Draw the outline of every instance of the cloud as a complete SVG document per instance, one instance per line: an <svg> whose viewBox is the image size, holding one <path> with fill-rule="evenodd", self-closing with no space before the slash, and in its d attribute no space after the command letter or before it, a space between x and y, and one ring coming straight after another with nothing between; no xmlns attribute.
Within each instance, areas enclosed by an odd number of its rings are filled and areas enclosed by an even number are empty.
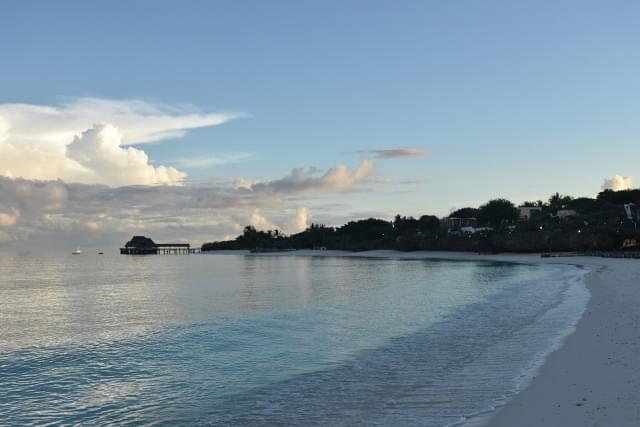
<svg viewBox="0 0 640 427"><path fill-rule="evenodd" d="M119 185L123 180L108 181L115 173L114 168L122 165L119 175L131 172L134 164L140 165L143 170L132 175L142 177L141 181L128 180L138 184L149 183L149 160L142 161L146 154L140 149L134 152L123 146L153 142L182 136L190 129L218 125L243 115L232 113L203 114L188 106L171 106L138 100L120 100L89 98L78 98L52 106L44 105L5 103L0 105L0 175L39 180L50 180L63 179L67 181L94 182L101 177L100 173L87 167L87 163L107 165L112 173L99 182L111 185ZM88 130L95 129L94 123L108 123L120 132L117 146L97 137L93 141L102 141L102 148L91 149L84 146L84 155L91 151L93 156L108 156L103 159L98 158L86 159L85 164L67 155L76 151L68 150L68 146L84 136ZM175 170L156 168L155 179L161 182L173 182L177 177Z"/></svg>
<svg viewBox="0 0 640 427"><path fill-rule="evenodd" d="M259 209L255 208L253 211L249 220L249 224L253 226L259 230L271 230L279 228L271 223L266 217L261 214Z"/></svg>
<svg viewBox="0 0 640 427"><path fill-rule="evenodd" d="M256 181L249 179L242 178L238 178L234 180L233 185L235 189L251 190L252 186L256 183Z"/></svg>
<svg viewBox="0 0 640 427"><path fill-rule="evenodd" d="M248 153L242 152L240 153L234 153L215 156L203 156L188 158L179 158L175 160L176 164L183 167L194 168L202 168L225 164L237 163L249 160L253 155L253 153Z"/></svg>
<svg viewBox="0 0 640 427"><path fill-rule="evenodd" d="M72 246L86 242L107 242L111 245L119 245L133 234L148 234L162 240L186 240L194 244L238 235L247 223L262 229L279 229L286 233L294 233L306 228L309 216L308 207L300 207L301 200L310 198L313 191L335 191L339 193L365 179L374 167L370 162L364 162L354 170L338 165L321 175L314 169L294 169L305 173L292 173L280 179L260 184L247 181L242 187L223 182L195 185L173 186L157 186L139 185L116 187L100 184L70 183L59 180L34 180L19 178L0 177L0 242L25 242L35 239L41 242L74 242ZM87 164L93 169L111 173L111 163L93 165L93 148L102 144L113 144L112 139L117 139L117 131L105 125L79 137L72 156L77 159L85 155L83 143L90 146ZM133 147L109 146L113 157L119 161L134 163L123 151ZM318 220L331 219L336 207L323 211ZM97 143L87 144L90 138L98 138ZM321 205L315 203L313 209L321 209ZM110 135L99 135L102 131Z"/></svg>
<svg viewBox="0 0 640 427"><path fill-rule="evenodd" d="M97 122L109 122L121 129L124 135L123 143L128 145L147 143L182 136L189 129L214 126L245 115L238 113L215 113L201 114L194 107L185 105L174 106L132 99L76 98L53 106L26 104L0 104L0 114L11 126L12 131L31 139L53 142L67 143L77 134Z"/></svg>
<svg viewBox="0 0 640 427"><path fill-rule="evenodd" d="M87 183L103 183L114 186L134 185L173 184L180 183L187 175L172 167L150 165L148 157L144 151L133 147L122 147L122 133L111 124L98 124L85 131L81 135L74 138L73 142L66 147L67 158L76 162L78 166L69 171L71 181Z"/></svg>
<svg viewBox="0 0 640 427"><path fill-rule="evenodd" d="M296 210L295 218L291 227L292 232L302 232L308 228L308 222L309 214L308 209L304 207L301 207Z"/></svg>
<svg viewBox="0 0 640 427"><path fill-rule="evenodd" d="M604 190L609 189L615 191L626 190L632 188L635 177L631 176L614 175L614 176L609 178L605 178L601 188Z"/></svg>
<svg viewBox="0 0 640 427"><path fill-rule="evenodd" d="M13 214L5 212L0 212L0 226L5 227L9 227L15 225L17 221L17 216Z"/></svg>
<svg viewBox="0 0 640 427"><path fill-rule="evenodd" d="M68 241L70 236L118 242L132 234L151 234L163 239L190 238L200 242L230 234L238 234L244 225L251 223L262 226L287 223L289 217L281 213L282 201L271 197L255 194L249 196L227 186L143 186L111 187L104 185L69 183L61 181L41 181L0 177L0 228L3 234L2 241L41 239L49 239L55 241ZM271 210L276 221L266 221L262 209Z"/></svg>
<svg viewBox="0 0 640 427"><path fill-rule="evenodd" d="M402 147L398 148L387 149L369 150L362 150L357 152L363 154L366 156L371 158L384 159L395 158L418 157L422 157L427 155L427 152L418 148L408 147Z"/></svg>
<svg viewBox="0 0 640 427"><path fill-rule="evenodd" d="M325 173L319 176L320 171L315 168L294 168L290 174L280 179L264 182L254 182L242 179L236 180L236 188L258 193L266 192L269 193L285 193L292 194L326 190L345 190L364 180L374 169L373 161L365 160L356 168L352 170L343 165L339 165L326 171Z"/></svg>

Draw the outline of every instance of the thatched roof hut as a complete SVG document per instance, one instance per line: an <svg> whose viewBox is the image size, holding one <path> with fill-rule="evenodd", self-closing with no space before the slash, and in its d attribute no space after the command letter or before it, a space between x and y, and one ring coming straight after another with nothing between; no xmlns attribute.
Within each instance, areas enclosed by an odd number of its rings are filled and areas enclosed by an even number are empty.
<svg viewBox="0 0 640 427"><path fill-rule="evenodd" d="M135 255L158 254L158 245L151 239L144 236L134 236L131 240L126 243L125 247L120 249L121 254Z"/></svg>
<svg viewBox="0 0 640 427"><path fill-rule="evenodd" d="M131 240L126 243L125 248L132 248L149 249L157 247L156 243L150 238L148 238L145 236L133 236Z"/></svg>
<svg viewBox="0 0 640 427"><path fill-rule="evenodd" d="M126 243L124 247L120 248L120 253L130 255L164 254L186 254L199 253L199 249L192 249L189 243L156 243L150 238L138 235L133 237L131 240Z"/></svg>

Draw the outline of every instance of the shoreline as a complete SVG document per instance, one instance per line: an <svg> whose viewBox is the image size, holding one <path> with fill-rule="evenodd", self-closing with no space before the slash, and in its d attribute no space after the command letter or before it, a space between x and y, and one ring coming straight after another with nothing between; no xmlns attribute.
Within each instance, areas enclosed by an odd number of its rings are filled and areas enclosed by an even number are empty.
<svg viewBox="0 0 640 427"><path fill-rule="evenodd" d="M549 354L531 381L508 402L495 411L471 418L463 425L499 427L558 426L568 427L601 426L640 426L640 359L637 354L640 350L640 260L583 256L543 258L538 254L483 254L452 252L401 252L386 250L356 252L303 250L294 252L250 254L253 256L325 256L410 259L432 259L470 261L480 260L532 264L552 264L579 265L591 269L585 278L585 284L591 295L586 308L574 331L565 338L560 348Z"/></svg>

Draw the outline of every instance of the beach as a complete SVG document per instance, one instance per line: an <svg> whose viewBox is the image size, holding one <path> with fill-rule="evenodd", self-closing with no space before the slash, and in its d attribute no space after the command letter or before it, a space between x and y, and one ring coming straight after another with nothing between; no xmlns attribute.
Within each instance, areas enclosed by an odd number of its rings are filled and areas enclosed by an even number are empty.
<svg viewBox="0 0 640 427"><path fill-rule="evenodd" d="M640 268L638 260L585 257L542 258L538 255L480 255L469 253L372 251L352 252L303 250L252 254L246 251L218 252L209 255L129 257L112 254L55 254L27 258L0 252L3 333L0 337L0 373L4 380L0 395L0 418L10 425L69 424L293 425L512 426L637 426L638 422L638 303L640 294L635 286ZM25 301L39 301L35 309L25 310Z"/></svg>
<svg viewBox="0 0 640 427"><path fill-rule="evenodd" d="M640 260L577 257L573 258L546 260L546 262L568 262L582 264L593 269L585 280L592 296L585 312L574 333L568 337L563 347L550 355L539 374L523 392L494 415L487 425L496 426L640 426L640 359L637 354L640 349L640 280Z"/></svg>
<svg viewBox="0 0 640 427"><path fill-rule="evenodd" d="M538 254L514 254L482 255L469 253L372 251L357 253L330 251L297 251L290 254L325 256L354 256L459 260L481 260L526 263L547 263L580 265L590 269L585 282L592 295L584 314L573 333L567 338L561 348L551 354L529 384L512 400L496 411L474 419L470 424L502 427L525 426L614 426L619 427L640 425L640 312L640 260L591 257L569 257L543 258Z"/></svg>

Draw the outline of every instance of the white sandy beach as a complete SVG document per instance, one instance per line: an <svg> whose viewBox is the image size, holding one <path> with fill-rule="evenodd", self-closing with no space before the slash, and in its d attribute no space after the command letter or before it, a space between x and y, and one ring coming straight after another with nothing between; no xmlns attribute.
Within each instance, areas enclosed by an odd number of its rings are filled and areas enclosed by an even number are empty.
<svg viewBox="0 0 640 427"><path fill-rule="evenodd" d="M529 263L551 263L584 265L591 270L585 281L592 295L587 308L574 333L569 336L562 347L548 357L541 369L528 386L503 408L474 422L497 427L557 426L568 427L602 426L623 427L640 426L640 260L587 257L542 258L535 254L516 254L482 255L467 253L439 252L417 252L373 251L357 253L334 251L295 251L287 254L294 255L337 256L353 256L463 260L487 260Z"/></svg>

